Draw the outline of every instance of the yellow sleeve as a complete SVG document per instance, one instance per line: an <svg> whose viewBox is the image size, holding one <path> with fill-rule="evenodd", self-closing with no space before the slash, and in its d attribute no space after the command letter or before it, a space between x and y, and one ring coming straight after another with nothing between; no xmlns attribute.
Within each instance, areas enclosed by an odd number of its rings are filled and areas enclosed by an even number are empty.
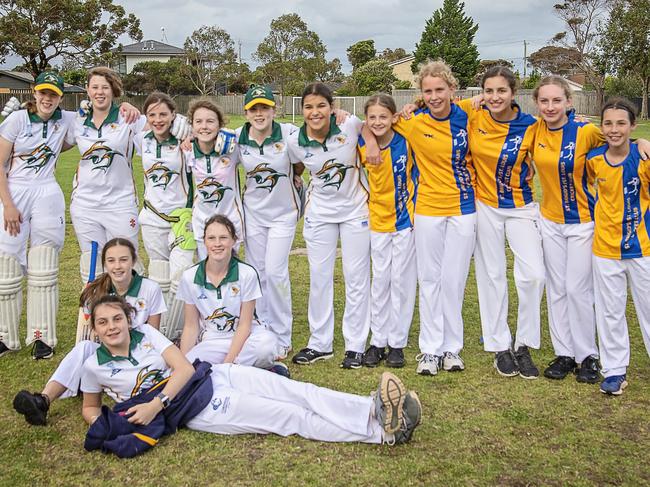
<svg viewBox="0 0 650 487"><path fill-rule="evenodd" d="M476 110L473 109L472 104L472 100L471 98L467 98L454 102L454 103L469 116L471 116Z"/></svg>
<svg viewBox="0 0 650 487"><path fill-rule="evenodd" d="M605 139L600 128L595 124L589 123L582 128L586 133L587 146L587 150L590 150L605 144Z"/></svg>
<svg viewBox="0 0 650 487"><path fill-rule="evenodd" d="M408 120L404 119L401 115L397 120L398 121L393 124L392 128L408 139L412 132L415 125L416 116L413 114Z"/></svg>

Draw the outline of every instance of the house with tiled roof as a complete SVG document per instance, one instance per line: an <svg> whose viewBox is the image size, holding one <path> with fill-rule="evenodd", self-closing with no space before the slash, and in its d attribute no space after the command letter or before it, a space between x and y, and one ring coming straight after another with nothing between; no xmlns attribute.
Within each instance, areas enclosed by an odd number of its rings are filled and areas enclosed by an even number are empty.
<svg viewBox="0 0 650 487"><path fill-rule="evenodd" d="M181 58L185 57L185 53L184 49L154 40L147 40L140 42L124 46L120 49L118 48L112 50L112 52L119 53L116 60L111 67L122 75L130 73L135 65L142 62L153 61L166 62L173 58Z"/></svg>

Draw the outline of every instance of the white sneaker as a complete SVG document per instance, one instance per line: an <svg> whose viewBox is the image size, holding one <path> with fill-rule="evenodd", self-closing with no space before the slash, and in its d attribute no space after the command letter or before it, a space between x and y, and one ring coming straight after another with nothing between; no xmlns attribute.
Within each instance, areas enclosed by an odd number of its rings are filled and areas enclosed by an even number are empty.
<svg viewBox="0 0 650 487"><path fill-rule="evenodd" d="M290 346L278 346L276 354L275 360L285 360L288 356L291 351L292 351L292 347Z"/></svg>
<svg viewBox="0 0 650 487"><path fill-rule="evenodd" d="M430 375L432 376L437 374L440 367L441 357L431 354L421 353L416 356L416 360L418 361L418 365L416 370L417 374L424 375Z"/></svg>
<svg viewBox="0 0 650 487"><path fill-rule="evenodd" d="M450 352L445 352L442 361L443 366L441 367L446 371L461 371L465 369L464 363L459 354Z"/></svg>

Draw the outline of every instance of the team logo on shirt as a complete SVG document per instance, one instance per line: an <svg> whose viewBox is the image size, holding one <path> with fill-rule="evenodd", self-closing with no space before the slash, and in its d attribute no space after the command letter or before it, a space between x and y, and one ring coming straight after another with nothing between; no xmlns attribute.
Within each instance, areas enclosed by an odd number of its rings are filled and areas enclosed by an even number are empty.
<svg viewBox="0 0 650 487"><path fill-rule="evenodd" d="M197 185L197 189L202 196L205 203L214 203L216 207L223 199L227 190L232 190L232 188L222 185L215 177L208 177L199 184Z"/></svg>
<svg viewBox="0 0 650 487"><path fill-rule="evenodd" d="M269 163L260 163L253 170L247 173L247 177L255 180L258 189L267 189L270 193L277 184L281 177L287 177L286 175L281 173L270 167Z"/></svg>
<svg viewBox="0 0 650 487"><path fill-rule="evenodd" d="M216 309L212 314L206 317L205 321L211 321L218 331L222 331L231 332L235 330L237 323L238 317L233 315L226 311L224 306Z"/></svg>
<svg viewBox="0 0 650 487"><path fill-rule="evenodd" d="M636 177L632 177L630 181L626 183L626 187L624 189L624 193L627 195L634 196L638 194L639 192L640 179Z"/></svg>
<svg viewBox="0 0 650 487"><path fill-rule="evenodd" d="M506 140L504 144L503 149L505 152L516 153L518 152L521 145L523 141L522 137L517 135Z"/></svg>
<svg viewBox="0 0 650 487"><path fill-rule="evenodd" d="M160 382L165 379L164 372L158 369L149 370L149 365L140 370L136 379L136 383L131 393L131 397L132 397L152 387Z"/></svg>
<svg viewBox="0 0 650 487"><path fill-rule="evenodd" d="M276 142L273 146L275 150L276 153L280 153L284 150L285 146L285 144L281 142Z"/></svg>
<svg viewBox="0 0 650 487"><path fill-rule="evenodd" d="M90 161L93 165L92 170L98 169L106 172L112 164L115 156L123 156L123 154L110 148L110 147L106 145L104 140L100 140L92 144L92 145L88 150L84 152L81 159Z"/></svg>
<svg viewBox="0 0 650 487"><path fill-rule="evenodd" d="M153 187L161 187L164 191L174 175L180 174L176 171L171 170L161 162L157 161L145 172L145 176L153 183Z"/></svg>
<svg viewBox="0 0 650 487"><path fill-rule="evenodd" d="M339 190L342 183L345 178L347 171L353 167L336 162L336 159L331 159L326 161L320 170L314 175L324 182L323 187L332 186L336 187L337 191Z"/></svg>
<svg viewBox="0 0 650 487"><path fill-rule="evenodd" d="M50 159L56 155L49 146L44 143L41 144L29 153L20 155L18 157L25 162L26 167L33 170L37 174L42 168L46 166Z"/></svg>

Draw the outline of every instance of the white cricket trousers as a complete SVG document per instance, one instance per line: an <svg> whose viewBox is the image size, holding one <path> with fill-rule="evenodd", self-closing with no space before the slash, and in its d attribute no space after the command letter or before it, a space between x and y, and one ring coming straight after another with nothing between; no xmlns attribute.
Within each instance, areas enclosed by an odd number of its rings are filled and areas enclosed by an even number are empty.
<svg viewBox="0 0 650 487"><path fill-rule="evenodd" d="M141 224L142 241L150 261L153 260L160 260L169 262L170 269L169 273L171 280L178 280L183 271L193 264L194 250L184 250L177 246L170 248L175 238L171 226L163 227L154 226L146 224Z"/></svg>
<svg viewBox="0 0 650 487"><path fill-rule="evenodd" d="M580 363L589 356L598 356L594 307L594 298L592 264L592 246L594 227L594 222L575 224L559 224L541 216L540 222L546 271L546 286L549 328L555 355L571 357Z"/></svg>
<svg viewBox="0 0 650 487"><path fill-rule="evenodd" d="M54 381L67 388L61 398L73 397L77 395L80 385L81 378L83 370L83 364L87 358L94 354L100 345L94 341L84 340L76 344L71 351L66 354L47 383Z"/></svg>
<svg viewBox="0 0 650 487"><path fill-rule="evenodd" d="M394 232L377 232L371 231L370 236L372 268L371 303L372 301L370 328L372 332L370 344L380 348L388 346L392 348L402 348L406 347L414 309L417 280L417 272L414 241L414 233L412 227L403 230Z"/></svg>
<svg viewBox="0 0 650 487"><path fill-rule="evenodd" d="M225 364L212 367L213 395L212 400L198 415L188 422L187 427L194 430L222 434L272 433L284 436L296 434L308 439L332 442L353 442L382 443L383 430L371 412L374 406L372 398L335 391L308 383L296 381L259 369L231 364Z"/></svg>
<svg viewBox="0 0 650 487"><path fill-rule="evenodd" d="M628 282L630 286L638 320L647 352L650 356L650 257L618 260L593 256L593 269L595 296L596 321L599 340L600 359L602 368L602 376L607 377L625 374L630 361L630 352L629 337L626 316L627 290Z"/></svg>
<svg viewBox="0 0 650 487"><path fill-rule="evenodd" d="M508 289L505 244L506 237L514 256L514 277L519 301L515 342L516 346L524 345L536 349L540 348L540 305L545 283L545 271L539 223L539 211L537 203L531 203L523 207L510 209L493 208L477 200L477 240L475 256L475 264L482 330L485 350L491 352L497 352L509 349L512 345L512 338L507 320L508 314Z"/></svg>
<svg viewBox="0 0 650 487"><path fill-rule="evenodd" d="M370 324L370 234L367 218L357 219L339 223L318 222L305 218L303 234L306 243L310 270L310 286L308 310L308 318L311 334L307 347L320 352L331 352L333 348L334 325L333 292L334 269L338 238L341 237L342 261L346 299L342 325L342 329L346 351L364 352Z"/></svg>
<svg viewBox="0 0 650 487"><path fill-rule="evenodd" d="M258 272L263 296L256 301L256 312L259 319L263 322L277 335L279 345L285 347L291 347L291 341L293 318L292 310L291 287L289 275L289 256L295 233L295 224L275 224L271 226L262 226L253 221L253 218L246 218L245 223L245 251L246 261L252 265Z"/></svg>
<svg viewBox="0 0 650 487"><path fill-rule="evenodd" d="M251 331L235 361L238 364L263 368L267 369L273 366L278 346L275 334L261 325L252 324ZM211 337L197 343L194 347L187 352L186 357L192 364L196 358L214 364L222 364L230 349L232 341L232 336L227 336L223 338L215 338Z"/></svg>
<svg viewBox="0 0 650 487"><path fill-rule="evenodd" d="M441 356L446 352L459 353L463 347L463 328L462 309L467 277L476 239L476 225L477 217L475 213L465 215L444 217L415 215L415 243L417 259L417 272L419 284L419 298L420 323L419 346L421 352Z"/></svg>

